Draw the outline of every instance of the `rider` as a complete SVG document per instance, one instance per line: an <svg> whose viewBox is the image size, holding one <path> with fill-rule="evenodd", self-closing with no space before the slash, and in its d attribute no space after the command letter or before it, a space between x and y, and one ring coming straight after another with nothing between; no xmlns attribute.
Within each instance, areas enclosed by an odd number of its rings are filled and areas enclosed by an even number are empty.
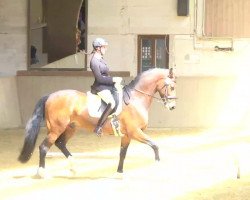
<svg viewBox="0 0 250 200"><path fill-rule="evenodd" d="M104 61L103 57L107 49L108 44L105 39L101 38L97 38L93 41L92 45L93 47L92 58L90 62L90 67L94 75L95 79L94 83L91 87L91 89L92 93L96 94L101 97L101 98L107 105L107 106L101 116L94 131L98 136L100 136L102 132L102 128L111 112L115 106L115 101L111 92L114 88L114 87L119 88L122 80L122 78L120 77L113 77L109 76L109 69L106 62Z"/></svg>

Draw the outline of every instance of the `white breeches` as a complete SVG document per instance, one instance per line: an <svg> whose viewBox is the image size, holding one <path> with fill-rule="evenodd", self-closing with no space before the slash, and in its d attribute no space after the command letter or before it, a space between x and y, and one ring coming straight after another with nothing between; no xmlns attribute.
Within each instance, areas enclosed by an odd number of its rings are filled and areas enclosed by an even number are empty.
<svg viewBox="0 0 250 200"><path fill-rule="evenodd" d="M110 102L111 106L112 110L115 106L115 101L110 91L111 90L102 90L102 91L97 93L105 103L109 104Z"/></svg>

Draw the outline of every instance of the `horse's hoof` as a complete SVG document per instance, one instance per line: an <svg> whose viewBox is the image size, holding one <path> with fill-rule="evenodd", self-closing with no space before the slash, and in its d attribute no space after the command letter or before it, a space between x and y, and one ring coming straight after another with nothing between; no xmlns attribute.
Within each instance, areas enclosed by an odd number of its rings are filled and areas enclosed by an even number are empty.
<svg viewBox="0 0 250 200"><path fill-rule="evenodd" d="M45 168L39 167L37 171L36 178L44 179L47 178L45 179L52 177L46 172Z"/></svg>
<svg viewBox="0 0 250 200"><path fill-rule="evenodd" d="M76 171L72 169L71 169L65 172L67 173L64 175L68 178L74 178L76 175Z"/></svg>
<svg viewBox="0 0 250 200"><path fill-rule="evenodd" d="M73 156L70 156L67 158L68 162L70 168L74 166L74 164L75 160Z"/></svg>
<svg viewBox="0 0 250 200"><path fill-rule="evenodd" d="M160 161L160 158L155 158L155 161L158 162Z"/></svg>
<svg viewBox="0 0 250 200"><path fill-rule="evenodd" d="M117 173L113 174L112 178L115 179L123 179L124 177L123 176L124 174L119 172L115 172Z"/></svg>
<svg viewBox="0 0 250 200"><path fill-rule="evenodd" d="M74 165L75 167L75 158L74 160L73 156L69 156L68 159L69 174L70 178L71 177L76 175L76 171Z"/></svg>
<svg viewBox="0 0 250 200"><path fill-rule="evenodd" d="M69 177L75 177L77 172L76 171L75 169L70 169L69 172Z"/></svg>

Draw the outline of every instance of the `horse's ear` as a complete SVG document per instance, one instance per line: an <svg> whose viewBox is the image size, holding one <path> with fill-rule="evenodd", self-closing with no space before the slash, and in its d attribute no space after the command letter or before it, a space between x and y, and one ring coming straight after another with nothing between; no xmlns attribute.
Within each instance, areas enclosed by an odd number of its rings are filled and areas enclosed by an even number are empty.
<svg viewBox="0 0 250 200"><path fill-rule="evenodd" d="M174 73L173 68L170 68L169 71L169 78L174 78Z"/></svg>

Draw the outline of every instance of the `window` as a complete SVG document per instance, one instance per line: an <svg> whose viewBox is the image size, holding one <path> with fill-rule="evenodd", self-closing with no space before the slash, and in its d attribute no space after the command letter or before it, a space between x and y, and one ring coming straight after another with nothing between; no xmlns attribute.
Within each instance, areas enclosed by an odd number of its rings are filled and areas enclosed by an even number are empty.
<svg viewBox="0 0 250 200"><path fill-rule="evenodd" d="M138 73L141 72L148 70L148 69L156 67L161 68L168 68L169 66L169 53L168 55L169 49L169 36L167 35L139 35L138 38Z"/></svg>
<svg viewBox="0 0 250 200"><path fill-rule="evenodd" d="M241 38L246 37L250 37L250 20L249 22L250 14L250 1L242 0L205 0L205 35L209 37L236 37Z"/></svg>

